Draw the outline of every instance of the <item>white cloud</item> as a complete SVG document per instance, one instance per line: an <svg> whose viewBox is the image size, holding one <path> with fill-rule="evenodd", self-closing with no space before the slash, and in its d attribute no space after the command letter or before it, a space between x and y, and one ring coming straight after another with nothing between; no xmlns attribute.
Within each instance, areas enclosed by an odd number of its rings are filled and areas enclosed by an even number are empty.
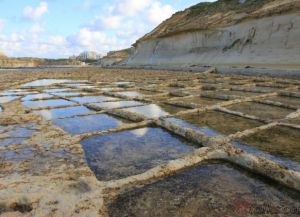
<svg viewBox="0 0 300 217"><path fill-rule="evenodd" d="M138 12L142 11L143 10L151 5L153 1L151 0L117 0L113 6L110 9L113 14L116 14L126 16L133 16Z"/></svg>
<svg viewBox="0 0 300 217"><path fill-rule="evenodd" d="M26 6L23 10L23 17L28 20L32 20L31 21L37 20L44 14L48 11L48 6L47 2L43 1L41 1L39 5L40 6L35 7L35 8L31 6Z"/></svg>
<svg viewBox="0 0 300 217"><path fill-rule="evenodd" d="M54 45L61 46L65 45L66 41L66 40L63 36L57 35L55 36L49 36L48 39L48 43Z"/></svg>
<svg viewBox="0 0 300 217"><path fill-rule="evenodd" d="M45 31L44 28L42 28L39 24L35 24L31 26L30 31L31 33L36 34L41 33Z"/></svg>
<svg viewBox="0 0 300 217"><path fill-rule="evenodd" d="M168 18L173 14L175 13L175 10L169 5L162 5L159 1L155 1L146 12L146 18L151 24L156 25L160 24L160 23Z"/></svg>
<svg viewBox="0 0 300 217"><path fill-rule="evenodd" d="M117 29L121 26L122 18L121 16L117 16L112 15L108 16L104 16L98 17L100 16L95 17L92 21L88 26L89 27L92 29L97 30L102 29L100 30L111 29Z"/></svg>
<svg viewBox="0 0 300 217"><path fill-rule="evenodd" d="M25 30L13 32L12 34L0 34L0 49L12 56L25 56L48 57L66 57L70 55L77 54L85 50L92 50L104 54L112 50L124 49L128 47L145 34L150 31L165 19L171 16L174 11L173 7L167 4L163 4L160 0L114 0L113 4L99 15L94 17L90 22L83 26L76 32L68 36L56 35L50 35L47 31L47 26L42 26L39 19L48 11L48 6L45 0L36 7L28 6L23 10L23 17L27 20L34 21L32 26ZM92 0L85 0L86 8L95 3ZM1 21L0 23L0 32L1 30Z"/></svg>

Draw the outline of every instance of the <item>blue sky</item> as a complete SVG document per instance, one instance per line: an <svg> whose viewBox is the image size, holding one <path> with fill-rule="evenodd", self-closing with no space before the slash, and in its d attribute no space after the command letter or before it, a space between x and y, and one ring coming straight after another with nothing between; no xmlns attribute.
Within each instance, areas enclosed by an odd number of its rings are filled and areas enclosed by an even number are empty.
<svg viewBox="0 0 300 217"><path fill-rule="evenodd" d="M111 0L107 1L99 0L0 0L0 51L3 51L10 56L15 56L20 57L25 56L55 58L67 57L85 50L92 50L104 54L111 50L115 50L130 47L137 39L150 31L164 20L171 16L174 12L182 10L190 6L202 2L199 0Z"/></svg>

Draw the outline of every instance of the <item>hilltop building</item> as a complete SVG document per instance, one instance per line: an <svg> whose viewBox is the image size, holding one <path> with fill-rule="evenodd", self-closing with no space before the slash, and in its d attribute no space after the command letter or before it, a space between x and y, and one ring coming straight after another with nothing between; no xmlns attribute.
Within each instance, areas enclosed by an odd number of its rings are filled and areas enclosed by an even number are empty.
<svg viewBox="0 0 300 217"><path fill-rule="evenodd" d="M102 56L96 52L92 51L85 51L81 53L77 56L74 55L69 57L69 59L76 60L86 61L89 60L97 60L101 59Z"/></svg>

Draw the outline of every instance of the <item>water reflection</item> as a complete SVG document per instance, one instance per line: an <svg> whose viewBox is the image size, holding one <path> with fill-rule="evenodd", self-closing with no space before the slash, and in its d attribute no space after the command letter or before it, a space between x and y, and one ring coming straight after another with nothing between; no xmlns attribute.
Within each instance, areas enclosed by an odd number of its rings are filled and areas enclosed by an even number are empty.
<svg viewBox="0 0 300 217"><path fill-rule="evenodd" d="M138 106L143 105L143 103L135 101L119 101L115 102L108 102L96 103L92 103L92 105L100 108L101 109L111 109L125 107L134 106Z"/></svg>
<svg viewBox="0 0 300 217"><path fill-rule="evenodd" d="M117 100L117 98L102 96L86 96L82 97L76 97L70 98L70 100L75 101L79 103L86 103L101 102L106 101Z"/></svg>
<svg viewBox="0 0 300 217"><path fill-rule="evenodd" d="M160 106L154 104L150 104L148 105L142 106L130 108L123 109L123 110L140 114L146 116L148 118L157 118L163 116L169 115L169 113L163 110Z"/></svg>
<svg viewBox="0 0 300 217"><path fill-rule="evenodd" d="M19 98L20 97L8 96L3 96L5 97L0 97L0 103L7 103Z"/></svg>
<svg viewBox="0 0 300 217"><path fill-rule="evenodd" d="M16 144L21 143L27 139L28 138L9 138L7 139L0 139L0 147Z"/></svg>
<svg viewBox="0 0 300 217"><path fill-rule="evenodd" d="M54 97L52 95L44 93L39 94L27 95L27 96L22 98L23 101L35 100L36 99L50 98Z"/></svg>
<svg viewBox="0 0 300 217"><path fill-rule="evenodd" d="M24 87L28 87L43 86L47 86L55 84L63 83L68 82L70 82L70 80L60 79L40 79L42 80L38 80L28 83L21 85Z"/></svg>
<svg viewBox="0 0 300 217"><path fill-rule="evenodd" d="M54 119L68 117L76 115L90 114L94 112L84 106L73 106L75 107L62 108L45 110L35 111L33 112L35 113L42 116L45 120L52 120Z"/></svg>
<svg viewBox="0 0 300 217"><path fill-rule="evenodd" d="M83 146L88 164L100 180L109 180L122 178L141 173L168 160L175 159L185 154L194 150L193 146L180 138L174 136L166 131L159 128L143 128L141 129L133 130L93 137L80 142Z"/></svg>
<svg viewBox="0 0 300 217"><path fill-rule="evenodd" d="M133 91L130 91L126 92L116 92L116 94L118 94L122 96L133 97L137 97L141 95L140 93Z"/></svg>
<svg viewBox="0 0 300 217"><path fill-rule="evenodd" d="M99 114L95 115L90 115L86 116L69 118L63 119L57 119L53 121L54 124L60 127L66 131L67 132L73 135L80 134L88 133L112 129L121 126L124 122L119 119L109 116L105 114Z"/></svg>
<svg viewBox="0 0 300 217"><path fill-rule="evenodd" d="M24 101L23 104L28 107L31 108L38 108L49 107L62 106L76 104L74 103L66 100L60 99L57 99L53 100L48 100L32 101Z"/></svg>

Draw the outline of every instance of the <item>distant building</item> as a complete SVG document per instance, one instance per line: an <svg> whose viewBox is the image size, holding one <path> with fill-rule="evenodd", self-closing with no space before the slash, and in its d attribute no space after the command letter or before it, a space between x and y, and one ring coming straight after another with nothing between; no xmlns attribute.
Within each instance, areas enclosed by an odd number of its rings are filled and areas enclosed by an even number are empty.
<svg viewBox="0 0 300 217"><path fill-rule="evenodd" d="M102 56L96 52L92 51L85 51L81 53L80 53L78 57L76 58L79 60L83 60L81 61L88 60L97 60L101 59Z"/></svg>
<svg viewBox="0 0 300 217"><path fill-rule="evenodd" d="M7 57L5 53L0 51L0 58L6 58Z"/></svg>
<svg viewBox="0 0 300 217"><path fill-rule="evenodd" d="M73 55L68 58L71 60L76 60L77 58L77 56L75 55Z"/></svg>

